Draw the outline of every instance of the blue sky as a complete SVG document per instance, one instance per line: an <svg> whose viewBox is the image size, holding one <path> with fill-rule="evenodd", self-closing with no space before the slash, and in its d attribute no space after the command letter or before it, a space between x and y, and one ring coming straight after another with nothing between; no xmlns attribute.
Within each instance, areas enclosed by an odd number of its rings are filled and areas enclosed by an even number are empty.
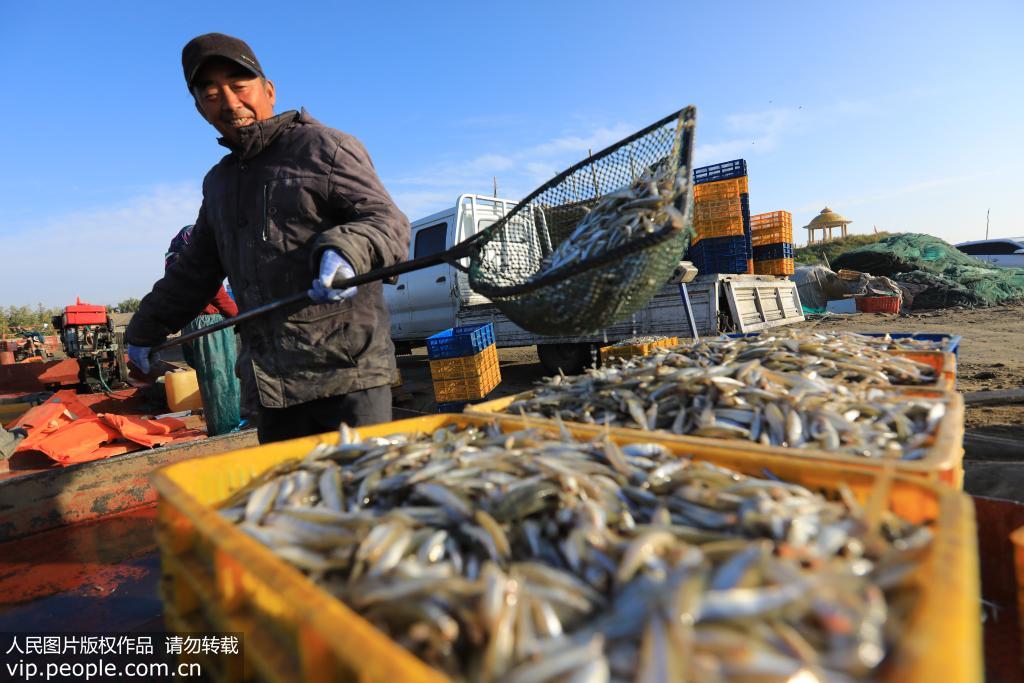
<svg viewBox="0 0 1024 683"><path fill-rule="evenodd" d="M789 210L800 227L826 204L853 219L853 233L884 229L929 232L952 242L984 237L986 209L991 209L991 236L1024 235L1019 205L1024 174L1023 2L1003 2L643 2L280 2L214 3L202 2L0 2L0 59L6 65L4 105L0 113L0 304L65 305L77 296L103 304L144 295L162 271L164 248L179 227L195 219L203 174L223 155L213 130L195 111L181 74L180 49L192 36L213 30L246 38L277 87L278 111L304 106L322 122L360 137L399 206L412 220L452 204L460 192L490 193L495 175L502 196L518 198L569 164L688 103L698 106L697 155L706 164L741 157L749 164L752 211Z"/></svg>

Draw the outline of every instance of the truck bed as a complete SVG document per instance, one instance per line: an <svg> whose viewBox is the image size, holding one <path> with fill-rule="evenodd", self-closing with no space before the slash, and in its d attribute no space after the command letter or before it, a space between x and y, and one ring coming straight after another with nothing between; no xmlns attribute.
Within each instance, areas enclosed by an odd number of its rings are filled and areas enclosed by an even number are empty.
<svg viewBox="0 0 1024 683"><path fill-rule="evenodd" d="M698 334L702 336L712 336L731 331L748 332L804 320L795 283L770 276L714 274L699 277L687 285ZM461 308L457 318L458 326L492 322L498 347L528 346L536 344L607 343L639 335L661 335L688 338L690 333L678 285L665 285L650 303L631 317L609 328L589 335L541 336L526 331L514 324L490 303L471 303Z"/></svg>

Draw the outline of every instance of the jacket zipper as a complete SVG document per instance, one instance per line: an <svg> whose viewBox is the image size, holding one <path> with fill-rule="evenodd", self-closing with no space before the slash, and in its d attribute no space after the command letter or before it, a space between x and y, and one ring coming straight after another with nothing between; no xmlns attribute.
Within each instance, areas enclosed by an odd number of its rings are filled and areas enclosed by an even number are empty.
<svg viewBox="0 0 1024 683"><path fill-rule="evenodd" d="M268 241L269 237L268 201L268 183L264 183L263 188L263 217L262 238L264 242Z"/></svg>

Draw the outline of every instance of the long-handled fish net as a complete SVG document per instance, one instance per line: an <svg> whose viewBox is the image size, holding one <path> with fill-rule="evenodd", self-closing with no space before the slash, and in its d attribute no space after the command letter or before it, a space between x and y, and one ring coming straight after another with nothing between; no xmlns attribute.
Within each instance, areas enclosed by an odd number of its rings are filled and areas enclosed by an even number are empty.
<svg viewBox="0 0 1024 683"><path fill-rule="evenodd" d="M444 252L368 272L352 278L335 280L331 287L342 290L444 263L467 270L459 261L469 257L469 287L488 298L517 325L539 335L576 335L601 329L642 308L673 273L687 246L692 232L692 203L691 161L696 110L691 106L676 112L572 166L530 194L509 213L494 224ZM170 340L154 348L158 351L263 315L271 311L308 301L306 292L299 292L245 311L232 318Z"/></svg>
<svg viewBox="0 0 1024 683"><path fill-rule="evenodd" d="M555 335L580 334L603 328L643 307L670 276L684 253L692 232L691 160L696 109L689 107L672 114L567 169L528 196L498 222L484 230L475 241L469 267L469 287L490 299L514 323L535 333Z"/></svg>

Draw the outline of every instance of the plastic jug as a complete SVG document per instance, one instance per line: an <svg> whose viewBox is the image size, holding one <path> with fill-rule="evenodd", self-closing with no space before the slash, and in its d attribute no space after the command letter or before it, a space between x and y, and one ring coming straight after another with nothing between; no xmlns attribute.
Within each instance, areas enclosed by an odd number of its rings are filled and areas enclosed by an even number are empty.
<svg viewBox="0 0 1024 683"><path fill-rule="evenodd" d="M202 408L202 401L195 370L190 370L170 372L164 374L165 389L167 404L170 411L175 412L186 410L197 410Z"/></svg>

